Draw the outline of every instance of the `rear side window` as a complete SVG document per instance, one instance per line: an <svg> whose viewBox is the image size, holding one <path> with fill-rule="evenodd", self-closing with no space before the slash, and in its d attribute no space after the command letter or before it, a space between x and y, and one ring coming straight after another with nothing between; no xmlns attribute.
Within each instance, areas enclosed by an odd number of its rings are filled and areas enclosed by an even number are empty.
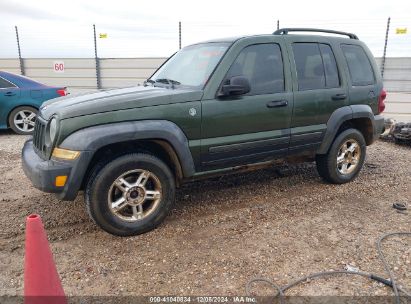
<svg viewBox="0 0 411 304"><path fill-rule="evenodd" d="M245 47L240 53L230 68L225 78L224 83L228 83L231 77L240 75L245 76L249 79L251 90L247 95L253 95L270 94L284 92L284 71L280 45L272 43L274 44L258 44Z"/></svg>
<svg viewBox="0 0 411 304"><path fill-rule="evenodd" d="M352 83L353 86L362 86L371 85L375 83L374 73L370 62L365 52L361 46L355 45L347 45L345 44L341 46L347 62Z"/></svg>
<svg viewBox="0 0 411 304"><path fill-rule="evenodd" d="M5 88L12 88L16 86L6 80L0 77L0 89Z"/></svg>
<svg viewBox="0 0 411 304"><path fill-rule="evenodd" d="M335 88L340 86L340 82L339 77L336 61L334 55L330 46L326 44L319 44L322 57L324 66L326 81L326 87L329 88Z"/></svg>
<svg viewBox="0 0 411 304"><path fill-rule="evenodd" d="M340 86L340 82L338 70L334 55L330 46L326 44L310 43L294 43L293 48L294 58L297 70L298 86L300 91L309 90L331 88L335 88Z"/></svg>

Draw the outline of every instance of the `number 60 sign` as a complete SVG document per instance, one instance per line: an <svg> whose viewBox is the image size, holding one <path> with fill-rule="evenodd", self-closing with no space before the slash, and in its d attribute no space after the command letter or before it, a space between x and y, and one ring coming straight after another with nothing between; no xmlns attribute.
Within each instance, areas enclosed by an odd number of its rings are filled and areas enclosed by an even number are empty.
<svg viewBox="0 0 411 304"><path fill-rule="evenodd" d="M53 68L54 72L59 73L64 73L64 62L62 61L54 61L53 64Z"/></svg>

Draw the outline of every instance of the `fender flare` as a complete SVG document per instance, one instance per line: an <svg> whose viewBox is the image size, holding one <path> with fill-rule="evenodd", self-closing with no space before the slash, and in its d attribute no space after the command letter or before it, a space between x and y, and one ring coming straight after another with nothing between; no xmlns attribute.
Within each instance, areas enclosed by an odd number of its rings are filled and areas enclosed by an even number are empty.
<svg viewBox="0 0 411 304"><path fill-rule="evenodd" d="M90 127L76 131L63 140L59 147L66 149L81 151L88 151L94 154L99 149L108 145L128 141L150 139L165 140L173 147L179 160L184 177L190 177L194 175L195 171L194 162L189 148L188 139L180 128L172 122L164 120L146 120L142 121L133 121L107 124Z"/></svg>
<svg viewBox="0 0 411 304"><path fill-rule="evenodd" d="M321 145L317 151L317 154L326 154L333 142L339 129L343 123L352 119L361 118L368 118L372 122L374 134L378 133L378 130L376 130L375 118L373 113L371 107L367 105L352 105L342 107L334 111L327 122L327 128Z"/></svg>

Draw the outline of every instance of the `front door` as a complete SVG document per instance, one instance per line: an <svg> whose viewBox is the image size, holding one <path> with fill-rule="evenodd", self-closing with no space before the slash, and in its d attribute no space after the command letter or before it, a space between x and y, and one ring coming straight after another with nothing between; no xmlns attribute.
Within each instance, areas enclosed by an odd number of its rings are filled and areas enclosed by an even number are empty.
<svg viewBox="0 0 411 304"><path fill-rule="evenodd" d="M202 170L209 170L269 160L287 153L289 143L290 121L293 103L293 96L290 83L286 80L289 73L288 63L282 59L287 57L287 52L278 43L260 43L246 46L241 50L225 76L222 85L228 82L231 77L240 75L248 78L251 90L246 95L218 97L218 91L215 99L202 100L202 123L201 156Z"/></svg>

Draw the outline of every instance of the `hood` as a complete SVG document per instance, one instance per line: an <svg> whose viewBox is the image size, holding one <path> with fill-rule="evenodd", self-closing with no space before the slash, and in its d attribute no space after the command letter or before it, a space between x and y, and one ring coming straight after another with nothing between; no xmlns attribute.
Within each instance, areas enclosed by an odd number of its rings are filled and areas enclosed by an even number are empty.
<svg viewBox="0 0 411 304"><path fill-rule="evenodd" d="M146 87L140 86L131 88L117 89L79 95L70 95L45 102L40 109L41 117L48 120L55 114L61 119L112 111L122 110L134 108L161 105L180 102L184 102L201 100L203 90L181 89L173 89L158 87Z"/></svg>

